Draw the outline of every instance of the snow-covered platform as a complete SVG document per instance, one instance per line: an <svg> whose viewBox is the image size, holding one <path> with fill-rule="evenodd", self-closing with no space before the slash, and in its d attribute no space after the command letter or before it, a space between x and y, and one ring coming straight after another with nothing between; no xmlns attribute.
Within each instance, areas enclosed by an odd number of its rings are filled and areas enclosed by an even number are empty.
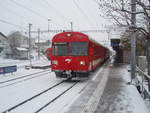
<svg viewBox="0 0 150 113"><path fill-rule="evenodd" d="M66 112L64 113L149 113L149 112L145 104L143 99L142 99L135 86L127 83L131 81L130 78L130 74L127 69L127 65L120 64L116 65L112 64L108 64L110 65L104 66L97 72L96 71L96 76L90 80L89 84L85 87L81 93L81 96L71 105L69 110Z"/></svg>

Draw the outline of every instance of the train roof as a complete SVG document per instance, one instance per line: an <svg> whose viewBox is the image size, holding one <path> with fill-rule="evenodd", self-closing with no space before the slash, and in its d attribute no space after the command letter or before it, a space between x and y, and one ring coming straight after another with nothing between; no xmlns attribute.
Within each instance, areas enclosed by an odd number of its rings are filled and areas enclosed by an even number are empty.
<svg viewBox="0 0 150 113"><path fill-rule="evenodd" d="M96 41L88 36L88 35L85 34L80 32L61 32L63 33L59 33L54 36L52 40L52 42L65 42L80 41L90 41L96 44L104 47L105 49L106 47Z"/></svg>
<svg viewBox="0 0 150 113"><path fill-rule="evenodd" d="M88 35L85 34L80 32L63 32L58 34L57 34L53 37L52 41L55 42L59 42L68 41L66 42L75 41L80 41L78 40L83 41L89 41L89 39Z"/></svg>

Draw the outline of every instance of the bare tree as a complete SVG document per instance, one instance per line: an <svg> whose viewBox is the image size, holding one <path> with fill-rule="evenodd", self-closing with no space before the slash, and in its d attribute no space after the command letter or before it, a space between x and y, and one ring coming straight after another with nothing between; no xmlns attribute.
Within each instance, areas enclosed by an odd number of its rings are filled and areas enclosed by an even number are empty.
<svg viewBox="0 0 150 113"><path fill-rule="evenodd" d="M131 12L131 4L130 0L97 0L99 1L95 1L99 4L100 9L104 12L104 17L109 19L113 21L114 24L119 26L122 27L126 27L128 29L133 28L132 24L131 15L134 14L136 15L136 26L134 26L134 28L135 30L140 32L143 33L144 37L142 38L145 38L147 42L147 47L146 45L147 51L147 57L148 67L147 65L148 71L148 75L150 75L150 0L135 0L136 4L136 12Z"/></svg>

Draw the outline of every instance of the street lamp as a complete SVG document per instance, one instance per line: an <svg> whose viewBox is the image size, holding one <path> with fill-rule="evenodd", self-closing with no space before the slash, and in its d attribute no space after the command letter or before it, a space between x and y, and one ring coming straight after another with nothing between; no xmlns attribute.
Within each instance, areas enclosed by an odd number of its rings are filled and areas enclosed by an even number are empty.
<svg viewBox="0 0 150 113"><path fill-rule="evenodd" d="M48 19L48 33L49 31L49 23L51 20L52 19Z"/></svg>
<svg viewBox="0 0 150 113"><path fill-rule="evenodd" d="M73 31L73 25L72 21L70 22L71 26L71 31Z"/></svg>

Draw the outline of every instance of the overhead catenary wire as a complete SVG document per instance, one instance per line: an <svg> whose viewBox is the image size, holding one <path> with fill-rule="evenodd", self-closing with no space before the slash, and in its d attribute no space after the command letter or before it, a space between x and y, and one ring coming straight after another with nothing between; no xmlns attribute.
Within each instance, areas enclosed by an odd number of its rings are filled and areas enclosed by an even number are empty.
<svg viewBox="0 0 150 113"><path fill-rule="evenodd" d="M43 2L49 7L53 8L57 13L55 14L59 14L60 18L61 16L63 20L64 18L65 22L66 20L68 24L70 21L70 20L63 15L59 10L56 10L58 9L54 7L56 6L54 6L49 2L46 0L42 0L42 2ZM64 26L61 25L63 29ZM65 29L67 29L66 26ZM57 24L57 23L56 22L56 24Z"/></svg>
<svg viewBox="0 0 150 113"><path fill-rule="evenodd" d="M93 22L92 23L95 23L95 25L99 28L98 23L97 21L96 18L91 18ZM94 2L95 4L99 6L97 3L98 3L96 0L92 0L92 1L90 0L91 2ZM90 17L93 17L93 15L92 14L94 14L94 12L93 13L89 13L90 14ZM87 7L89 10L91 7ZM98 16L98 17L100 17ZM86 2L87 2L87 1ZM94 21L93 21L94 20Z"/></svg>
<svg viewBox="0 0 150 113"><path fill-rule="evenodd" d="M92 26L91 22L89 18L86 14L82 9L83 8L80 8L79 4L74 0L73 1L73 2L78 9L81 13L86 19L86 21L90 24L88 25Z"/></svg>
<svg viewBox="0 0 150 113"><path fill-rule="evenodd" d="M24 30L28 30L26 28L21 26L7 21L2 19L0 19L0 22L13 26L19 28L23 28Z"/></svg>
<svg viewBox="0 0 150 113"><path fill-rule="evenodd" d="M18 17L22 20L20 21L21 23L20 22L21 25L16 24L9 22L8 23L8 19L1 19L1 22L15 27L18 28L28 30L26 28L22 26L22 21L24 21L24 23L30 23L31 21L31 17L30 19L22 13L21 14L13 10L15 9L12 8L8 6L10 5L8 4L13 1L7 0L10 1L10 2L7 3L8 5L3 4L2 7L1 5L2 10L6 11L12 15L11 18L13 16L14 17ZM22 29L21 32L23 32Z"/></svg>
<svg viewBox="0 0 150 113"><path fill-rule="evenodd" d="M13 0L8 0L18 6L23 8L32 13L42 18L47 21L47 17L43 15L42 15L39 13L21 4Z"/></svg>
<svg viewBox="0 0 150 113"><path fill-rule="evenodd" d="M32 9L25 6L19 3L14 0L9 0L9 1L18 6L22 8L35 15L39 17L45 21L45 23L48 19L46 16L42 15L39 13L33 10ZM28 23L30 23L29 21ZM20 27L21 27L21 26L20 25Z"/></svg>
<svg viewBox="0 0 150 113"><path fill-rule="evenodd" d="M9 1L18 6L30 12L31 13L32 13L47 21L48 21L48 18L50 17L42 15L34 10L30 9L32 8L26 7L26 6L19 3L14 0L9 0ZM60 13L62 12L60 12L46 0L44 0L41 2L45 1L45 2L48 6L53 7L53 10L54 8L56 12L59 13L61 17L69 23L70 22L69 19L68 19L63 15ZM61 24L61 26L62 26L62 25ZM64 27L64 26L63 25L63 27ZM67 29L67 28L66 27L66 29Z"/></svg>
<svg viewBox="0 0 150 113"><path fill-rule="evenodd" d="M11 9L9 9L9 8L5 6L3 9L9 13L20 18L21 19L25 19L26 21L30 19L27 19L27 17L23 15L21 15Z"/></svg>
<svg viewBox="0 0 150 113"><path fill-rule="evenodd" d="M42 15L35 10L30 9L32 8L27 7L23 4L19 3L21 2L17 2L14 0L7 0L22 8L30 12L31 13L32 13L40 17L45 20L46 20L47 23L48 19L46 16ZM56 7L52 5L54 4L51 5L51 2L47 1L49 0L42 0L42 2L45 1L46 4L45 5L47 4L48 7L53 7L53 9L54 9L59 13L62 18L68 22L68 26L71 27L69 25L71 21L62 14L61 13L60 11L55 8ZM73 0L76 4L76 6L81 13L86 19L86 22L87 20L89 25L91 23L89 19L88 15L86 15L86 14L82 8L79 4L81 4L77 1ZM9 24L10 23L10 25L20 28L26 29L27 31L27 29L23 27L16 24L14 24L10 22L4 20L1 21L1 22ZM19 15L14 13L14 15L18 16L16 15L20 16ZM61 27L64 28L65 28L65 26ZM58 29L58 28L59 27L55 28ZM44 8L43 6L42 8ZM25 19L24 17L23 19Z"/></svg>
<svg viewBox="0 0 150 113"><path fill-rule="evenodd" d="M58 10L51 4L46 0L43 0L46 4L53 8L57 13L60 13L58 14L68 22L69 22L71 21L67 18Z"/></svg>

